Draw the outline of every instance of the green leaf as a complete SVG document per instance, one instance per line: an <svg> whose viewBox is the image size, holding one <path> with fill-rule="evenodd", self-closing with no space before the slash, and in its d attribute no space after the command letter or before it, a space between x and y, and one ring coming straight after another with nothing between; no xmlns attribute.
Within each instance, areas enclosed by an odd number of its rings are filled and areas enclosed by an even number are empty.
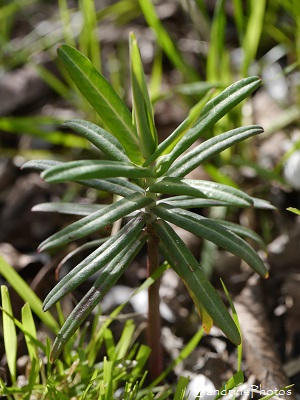
<svg viewBox="0 0 300 400"><path fill-rule="evenodd" d="M132 32L130 35L130 68L132 88L133 104L133 109L134 123L136 127L139 139L140 147L144 158L148 158L156 149L158 141L155 125L153 111L149 96L141 58L136 38Z"/></svg>
<svg viewBox="0 0 300 400"><path fill-rule="evenodd" d="M22 322L24 330L24 334L27 347L29 356L32 361L35 357L36 361L38 359L38 355L37 348L35 341L37 338L35 325L31 310L29 303L25 303L25 304L22 308Z"/></svg>
<svg viewBox="0 0 300 400"><path fill-rule="evenodd" d="M123 197L127 196L136 192L144 193L144 190L140 187L131 182L129 182L125 179L121 178L111 178L109 179L99 179L81 180L77 181L77 183L99 190L105 191L111 193L117 194ZM50 160L32 160L23 164L22 169L30 168L35 169L39 171L43 171L52 167L62 165L63 163L58 161Z"/></svg>
<svg viewBox="0 0 300 400"><path fill-rule="evenodd" d="M160 175L164 175L174 161L185 151L203 134L215 124L220 119L233 108L247 97L260 86L262 80L258 77L250 77L241 80L228 87L220 94L208 102L202 111L202 115L198 124L187 132L175 146L171 152L167 155L162 156L157 163L157 170Z"/></svg>
<svg viewBox="0 0 300 400"><path fill-rule="evenodd" d="M55 248L55 247L62 246L70 242L86 236L107 225L109 225L132 212L145 207L153 203L153 200L139 193L136 193L107 206L102 209L91 214L68 226L46 239L39 247L39 251L43 251Z"/></svg>
<svg viewBox="0 0 300 400"><path fill-rule="evenodd" d="M106 79L97 71L88 58L75 49L67 45L61 45L58 49L58 55L66 70L82 94L89 102L98 114L104 123L108 126L112 133L119 141L125 150L129 158L135 163L140 165L144 162L140 153L138 140L134 126L132 124L132 118L129 110Z"/></svg>
<svg viewBox="0 0 300 400"><path fill-rule="evenodd" d="M50 117L40 116L20 117L15 116L11 117L0 117L0 130L3 131L23 135L25 133L33 137L37 137L42 140L59 146L64 146L68 148L72 148L85 149L89 147L87 141L73 134L69 134L65 132L58 131L57 127L61 125L62 120Z"/></svg>
<svg viewBox="0 0 300 400"><path fill-rule="evenodd" d="M173 177L166 177L161 179L147 189L153 193L157 193L181 195L187 195L196 197L205 198L227 202L228 204L243 207L250 207L253 203L251 197L239 190L228 186L217 183L199 180L181 179Z"/></svg>
<svg viewBox="0 0 300 400"><path fill-rule="evenodd" d="M266 246L264 242L260 236L250 229L249 229L238 224L223 220L215 219L216 222L233 232L239 236L244 237L250 239L259 244L261 248L266 249Z"/></svg>
<svg viewBox="0 0 300 400"><path fill-rule="evenodd" d="M182 72L186 79L194 80L198 80L198 75L196 71L183 59L182 55L176 47L173 40L165 29L163 23L157 15L155 8L151 0L139 0L139 4L143 13L144 17L151 28L152 28L156 35L157 40L159 44L165 53L177 69Z"/></svg>
<svg viewBox="0 0 300 400"><path fill-rule="evenodd" d="M31 211L38 212L55 212L65 214L85 216L97 211L106 205L88 204L65 203L61 202L54 202L52 203L41 203L33 207Z"/></svg>
<svg viewBox="0 0 300 400"><path fill-rule="evenodd" d="M300 210L296 208L292 207L288 207L287 210L294 213L298 215L300 215Z"/></svg>
<svg viewBox="0 0 300 400"><path fill-rule="evenodd" d="M203 306L213 320L230 340L235 344L239 344L241 340L240 335L235 324L232 319L226 307L218 294L205 275L199 264L184 243L171 227L164 220L159 220L153 224L164 246L164 252L167 256L167 260L175 271L181 278L189 289Z"/></svg>
<svg viewBox="0 0 300 400"><path fill-rule="evenodd" d="M0 256L0 273L25 302L28 302L30 306L32 311L40 318L40 320L54 332L58 332L58 324L54 317L48 312L44 313L42 310L42 302L33 291L27 284L11 266Z"/></svg>
<svg viewBox="0 0 300 400"><path fill-rule="evenodd" d="M166 175L170 176L183 177L200 165L200 164L225 150L235 144L255 135L262 133L263 129L259 126L247 126L231 130L207 140L193 149L176 161L168 171Z"/></svg>
<svg viewBox="0 0 300 400"><path fill-rule="evenodd" d="M223 206L227 207L231 205L228 202L208 199L206 198L196 198L192 196L182 195L180 196L168 197L168 198L160 200L156 203L166 203L173 207L176 207L184 209L197 208L210 207Z"/></svg>
<svg viewBox="0 0 300 400"><path fill-rule="evenodd" d="M147 166L157 159L160 155L165 154L170 152L178 142L193 125L197 122L201 115L201 112L206 102L210 99L212 94L212 89L208 94L201 99L195 106L191 108L187 117L175 130L172 134L161 143L157 146L157 150L146 160L143 166Z"/></svg>
<svg viewBox="0 0 300 400"><path fill-rule="evenodd" d="M172 208L166 205L160 204L153 209L153 211L157 216L178 226L210 241L225 249L244 260L259 274L264 278L268 278L268 272L264 264L260 258L250 245L234 233L224 227L213 220L198 215L186 210L182 210L178 208Z"/></svg>
<svg viewBox="0 0 300 400"><path fill-rule="evenodd" d="M4 341L4 345L7 362L12 382L14 383L16 379L16 371L17 349L17 337L12 308L9 294L7 286L2 285L1 288L2 312L3 333Z"/></svg>
<svg viewBox="0 0 300 400"><path fill-rule="evenodd" d="M215 398L215 400L217 400L221 398L239 385L243 383L244 381L244 375L242 371L240 370L241 371L237 371L232 377L228 379L224 385L223 385L219 391L219 393Z"/></svg>
<svg viewBox="0 0 300 400"><path fill-rule="evenodd" d="M110 160L121 161L127 162L130 161L126 154L124 149L118 139L116 139L113 135L106 131L102 128L90 122L83 120L71 120L64 122L63 126L69 127L81 136L87 139L106 155Z"/></svg>
<svg viewBox="0 0 300 400"><path fill-rule="evenodd" d="M148 214L140 214L133 220L128 223L115 235L110 238L75 267L54 287L44 300L43 309L46 311L53 305L66 295L77 287L89 277L102 268L116 256L126 247L133 243L140 235L145 223L148 218Z"/></svg>
<svg viewBox="0 0 300 400"><path fill-rule="evenodd" d="M42 159L40 160L30 160L24 163L21 168L24 169L34 169L40 171L44 171L45 169L60 165L63 163L55 160L46 160Z"/></svg>
<svg viewBox="0 0 300 400"><path fill-rule="evenodd" d="M140 250L146 241L146 236L142 236L132 244L126 247L106 266L91 288L78 304L68 317L54 342L51 353L51 362L54 362L61 352L65 344L72 336L78 328L92 311L111 287L115 284L122 274L125 269Z"/></svg>
<svg viewBox="0 0 300 400"><path fill-rule="evenodd" d="M128 163L123 162L100 160L80 160L69 162L47 169L41 173L41 177L47 182L52 183L57 183L67 181L79 181L85 179L101 178L120 177L127 177L131 178L148 177L153 176L153 172L149 169L138 167Z"/></svg>

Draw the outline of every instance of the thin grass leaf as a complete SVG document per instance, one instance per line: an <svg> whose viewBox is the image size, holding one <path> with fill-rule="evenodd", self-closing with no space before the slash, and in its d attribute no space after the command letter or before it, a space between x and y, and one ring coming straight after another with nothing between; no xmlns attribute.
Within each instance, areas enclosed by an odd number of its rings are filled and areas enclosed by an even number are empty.
<svg viewBox="0 0 300 400"><path fill-rule="evenodd" d="M159 44L165 53L177 69L182 72L186 79L191 80L199 80L197 72L186 62L184 60L181 54L175 45L173 41L165 29L161 21L157 15L155 8L151 1L152 0L139 0L139 4L145 18L149 26L152 28L156 35L157 40Z"/></svg>
<svg viewBox="0 0 300 400"><path fill-rule="evenodd" d="M99 126L88 121L82 120L69 120L71 121L66 121L63 125L73 130L81 136L87 139L106 155L110 160L129 162L130 161L123 147L117 138L108 132Z"/></svg>
<svg viewBox="0 0 300 400"><path fill-rule="evenodd" d="M239 40L240 47L242 46L244 35L244 20L243 9L243 5L241 0L233 0L233 10L234 14L235 26L236 26Z"/></svg>
<svg viewBox="0 0 300 400"><path fill-rule="evenodd" d="M77 181L89 179L100 178L125 177L131 178L146 177L154 176L153 175L152 171L148 169L136 166L130 163L101 160L80 160L68 162L51 168L49 168L41 173L41 177L47 182L52 183L57 183L67 181Z"/></svg>
<svg viewBox="0 0 300 400"><path fill-rule="evenodd" d="M184 155L171 166L167 173L168 176L184 177L185 176L201 164L214 156L219 154L226 149L252 136L262 133L263 129L259 126L248 126L234 129L211 138L205 141Z"/></svg>
<svg viewBox="0 0 300 400"><path fill-rule="evenodd" d="M157 133L156 131L152 106L149 96L145 77L141 58L136 38L132 32L129 39L130 47L130 68L132 88L134 125L135 124L139 138L140 148L144 158L148 158L156 149L158 141Z"/></svg>
<svg viewBox="0 0 300 400"><path fill-rule="evenodd" d="M63 30L64 34L64 41L70 45L75 47L75 37L72 28L71 19L71 15L70 11L68 7L67 0L58 0L59 12Z"/></svg>
<svg viewBox="0 0 300 400"><path fill-rule="evenodd" d="M176 389L173 400L184 400L188 383L189 383L189 378L182 376L180 376L177 384Z"/></svg>
<svg viewBox="0 0 300 400"><path fill-rule="evenodd" d="M82 28L79 35L79 47L81 52L86 55L90 58L93 65L101 72L101 65L100 42L98 37L97 28L97 22L95 2L90 0L79 0L79 11L83 18Z"/></svg>
<svg viewBox="0 0 300 400"><path fill-rule="evenodd" d="M140 235L148 216L145 213L144 215L140 215L128 223L115 235L109 239L87 257L69 272L50 292L46 297L43 304L43 309L46 310L48 309L66 295L77 287L89 277L102 268L115 257L119 254L120 251L132 244Z"/></svg>
<svg viewBox="0 0 300 400"><path fill-rule="evenodd" d="M220 388L219 393L215 398L215 400L217 400L221 398L232 391L235 388L241 384L244 383L244 375L242 371L237 371L232 377L228 379L224 385Z"/></svg>
<svg viewBox="0 0 300 400"><path fill-rule="evenodd" d="M60 331L53 345L51 353L51 362L54 362L61 352L65 344L101 300L107 292L117 281L130 263L146 242L146 236L143 236L124 249L106 266L89 291L81 300L69 316Z"/></svg>
<svg viewBox="0 0 300 400"><path fill-rule="evenodd" d="M186 210L176 209L169 207L166 205L160 204L152 210L157 216L178 226L210 241L225 249L244 260L260 275L266 279L268 276L268 272L263 262L250 245L234 233L224 227L213 220L201 216Z"/></svg>
<svg viewBox="0 0 300 400"><path fill-rule="evenodd" d="M37 137L44 141L69 148L87 149L89 146L86 140L73 134L68 134L68 133L59 131L58 128L61 124L62 120L55 118L35 116L29 117L0 117L0 127L1 131L9 132L22 135L26 133L34 137Z"/></svg>
<svg viewBox="0 0 300 400"><path fill-rule="evenodd" d="M11 379L13 383L16 381L16 373L17 347L17 336L13 313L10 298L8 288L2 284L1 289L2 313L3 334L5 353L6 355L7 363L10 374Z"/></svg>
<svg viewBox="0 0 300 400"><path fill-rule="evenodd" d="M66 227L48 238L40 244L39 251L43 251L55 248L56 247L62 246L70 242L90 234L103 227L109 225L135 211L143 208L153 203L154 200L139 193L136 193L107 206L100 210L85 217Z"/></svg>
<svg viewBox="0 0 300 400"><path fill-rule="evenodd" d="M21 311L22 315L22 322L24 330L24 334L27 347L29 356L31 361L34 359L38 360L38 356L37 347L35 342L37 338L35 325L29 303L25 303L25 305L23 306Z"/></svg>
<svg viewBox="0 0 300 400"><path fill-rule="evenodd" d="M101 209L106 205L88 204L65 203L61 202L54 202L52 203L41 203L33 207L31 211L38 212L55 212L63 214L69 214L73 215L86 216Z"/></svg>
<svg viewBox="0 0 300 400"><path fill-rule="evenodd" d="M226 307L217 292L206 277L199 264L184 243L167 222L158 219L153 225L161 240L164 247L164 253L168 256L167 260L175 271L181 278L197 299L202 305L213 320L230 340L235 344L239 344L241 341L240 335Z"/></svg>
<svg viewBox="0 0 300 400"><path fill-rule="evenodd" d="M221 278L221 283L224 291L229 302L230 308L232 312L233 318L234 321L241 335L241 331L238 315L235 308L234 304L228 291L227 288L222 279ZM238 350L237 363L237 370L240 371L241 371L241 367L243 354L243 344L241 341L241 343L238 347L237 352ZM245 378L243 377L242 377L243 379Z"/></svg>
<svg viewBox="0 0 300 400"><path fill-rule="evenodd" d="M58 54L61 61L74 82L83 95L89 102L103 121L109 128L111 132L119 141L122 145L130 159L140 166L143 162L139 149L139 145L137 135L134 127L132 124L132 118L129 110L105 78L99 73L88 59L74 48L66 45L61 45L58 50Z"/></svg>
<svg viewBox="0 0 300 400"><path fill-rule="evenodd" d="M261 79L255 76L253 77L245 78L233 84L227 88L217 96L208 102L202 111L202 115L198 124L187 132L175 146L171 152L167 155L162 156L158 160L157 170L160 175L164 174L175 160L185 151L202 135L216 123L220 119L233 108L247 97L261 85Z"/></svg>
<svg viewBox="0 0 300 400"><path fill-rule="evenodd" d="M149 186L148 190L153 193L158 193L178 195L185 195L202 198L207 198L212 200L223 201L231 205L242 207L249 207L253 205L253 202L250 196L239 190L228 186L213 182L208 181L185 179L180 179L173 177L166 177L161 179L152 185Z"/></svg>
<svg viewBox="0 0 300 400"><path fill-rule="evenodd" d="M258 2L255 0L250 0L250 15L245 34L243 44L244 58L244 62L242 68L242 75L246 76L247 75L250 64L255 58L260 40L264 22L265 11L266 7L266 0L262 0Z"/></svg>
<svg viewBox="0 0 300 400"><path fill-rule="evenodd" d="M133 335L135 331L136 328L133 322L133 320L127 320L123 329L122 334L116 346L115 351L115 356L114 360L123 359L126 355L132 342Z"/></svg>
<svg viewBox="0 0 300 400"><path fill-rule="evenodd" d="M224 54L227 50L225 47L225 33L226 23L225 0L217 0L215 4L214 11L213 19L211 29L209 48L207 57L206 72L208 81L217 81L223 78L222 74L224 74Z"/></svg>
<svg viewBox="0 0 300 400"><path fill-rule="evenodd" d="M47 326L55 333L58 331L59 327L57 321L52 316L49 312L45 313L42 310L42 302L33 291L14 269L0 256L0 273L25 302L28 302L32 311L38 316L43 323Z"/></svg>

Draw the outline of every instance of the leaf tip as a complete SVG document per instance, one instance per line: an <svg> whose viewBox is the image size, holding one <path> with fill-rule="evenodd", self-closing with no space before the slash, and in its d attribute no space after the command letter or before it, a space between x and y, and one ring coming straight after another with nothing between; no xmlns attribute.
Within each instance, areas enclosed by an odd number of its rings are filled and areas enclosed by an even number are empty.
<svg viewBox="0 0 300 400"><path fill-rule="evenodd" d="M264 279L268 279L269 275L269 274L268 270L264 275Z"/></svg>

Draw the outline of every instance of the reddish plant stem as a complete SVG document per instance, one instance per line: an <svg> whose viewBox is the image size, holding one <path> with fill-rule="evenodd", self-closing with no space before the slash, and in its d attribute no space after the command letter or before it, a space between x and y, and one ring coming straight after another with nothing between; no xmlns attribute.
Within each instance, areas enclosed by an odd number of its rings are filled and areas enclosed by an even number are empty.
<svg viewBox="0 0 300 400"><path fill-rule="evenodd" d="M151 350L148 366L150 380L153 380L159 376L163 371L163 357L161 341L161 319L159 310L160 300L159 294L160 280L156 280L148 289L148 314L147 337L147 342ZM148 259L147 268L147 277L151 276L156 271L159 266L159 249L158 247L159 239L151 224L147 224L147 230L149 237L147 243L147 255Z"/></svg>

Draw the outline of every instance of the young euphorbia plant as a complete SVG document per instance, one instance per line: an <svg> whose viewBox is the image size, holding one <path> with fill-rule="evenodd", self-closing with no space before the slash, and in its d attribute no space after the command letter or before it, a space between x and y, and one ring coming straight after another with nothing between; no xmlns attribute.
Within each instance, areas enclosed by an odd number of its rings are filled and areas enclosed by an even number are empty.
<svg viewBox="0 0 300 400"><path fill-rule="evenodd" d="M87 139L105 155L102 159L62 162L41 160L28 162L25 166L37 168L46 182L53 183L70 181L118 195L120 199L110 205L56 204L42 204L35 207L36 211L53 211L71 213L83 217L47 239L39 247L40 251L52 250L90 234L123 218L123 225L120 230L101 245L66 275L47 296L44 302L45 311L96 272L101 271L97 279L68 317L54 343L52 350L52 359L57 358L66 342L120 277L125 269L145 244L147 248L149 276L157 270L162 255L184 282L201 316L204 328L208 331L214 322L234 344L240 344L240 334L225 305L203 271L201 266L172 227L176 225L216 244L244 260L263 277L267 277L268 273L261 259L243 237L260 240L254 233L240 226L210 219L189 211L190 208L220 206L251 207L271 207L269 203L253 198L241 191L225 185L202 180L185 179L186 175L205 161L231 146L263 131L260 126L246 126L226 132L205 141L190 150L190 146L204 134L222 117L259 87L261 81L259 77L250 77L233 84L207 103L196 116L195 107L178 128L163 142L159 145L151 105L139 51L135 36L130 34L130 62L133 106L132 114L106 79L96 70L88 59L74 48L64 45L59 47L57 55L73 81L98 114L110 132L92 123L82 120L67 121L64 125ZM162 358L160 340L159 285L158 279L149 289L148 339L152 352L150 372L153 377L160 373L162 368Z"/></svg>

